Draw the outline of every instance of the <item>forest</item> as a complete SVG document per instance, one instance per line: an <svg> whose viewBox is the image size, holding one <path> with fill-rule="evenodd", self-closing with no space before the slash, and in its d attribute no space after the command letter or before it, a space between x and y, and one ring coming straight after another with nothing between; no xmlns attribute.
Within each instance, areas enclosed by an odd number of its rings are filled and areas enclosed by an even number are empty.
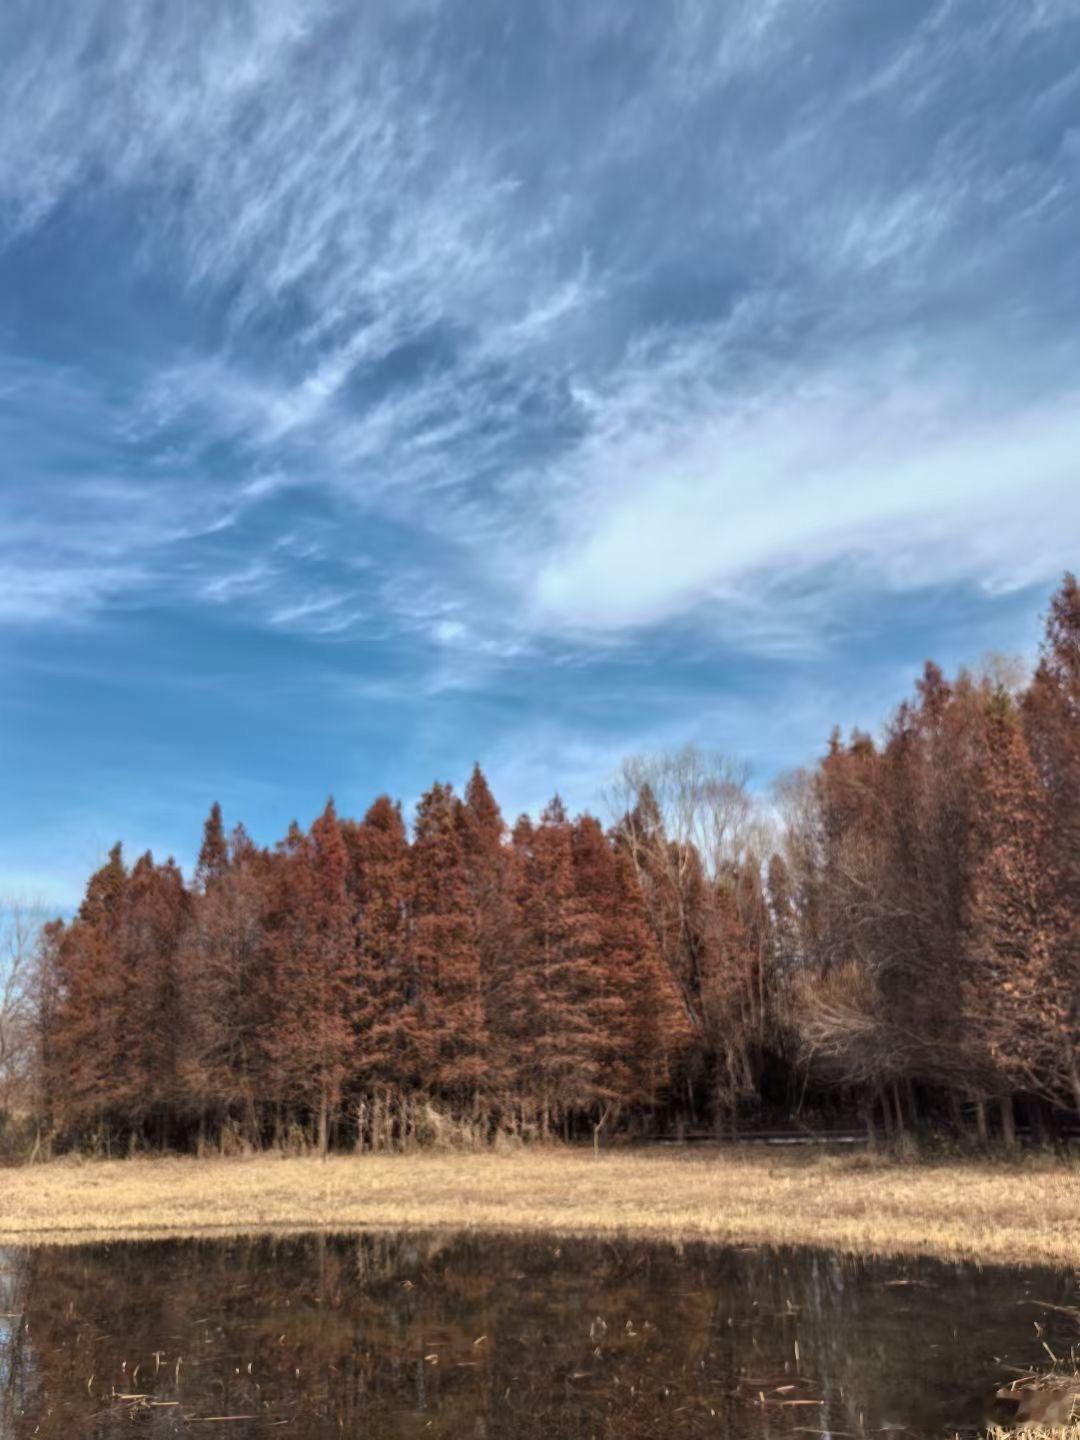
<svg viewBox="0 0 1080 1440"><path fill-rule="evenodd" d="M31 956L0 993L0 1107L29 1120L39 1149L122 1153L153 1148L305 1147L379 1151L451 1138L473 1144L711 1134L726 1136L760 1123L856 1118L876 1144L918 1135L1014 1146L1019 1126L1047 1140L1080 1116L1080 587L1068 574L1050 604L1039 660L1029 675L1001 663L949 679L932 662L878 735L834 733L819 764L758 795L737 763L696 749L626 761L610 789L608 824L552 800L539 818L506 823L479 765L461 794L438 782L422 797L410 825L393 799L379 795L360 820L340 815L331 800L313 823L266 849L211 808L193 876L147 853L128 864L119 843L90 880L76 915L41 926Z"/></svg>

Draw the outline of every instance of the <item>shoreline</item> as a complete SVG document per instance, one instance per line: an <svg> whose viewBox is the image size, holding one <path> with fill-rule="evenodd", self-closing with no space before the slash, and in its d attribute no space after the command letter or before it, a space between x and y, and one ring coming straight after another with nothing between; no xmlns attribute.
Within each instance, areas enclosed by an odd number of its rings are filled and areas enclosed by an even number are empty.
<svg viewBox="0 0 1080 1440"><path fill-rule="evenodd" d="M265 1154L234 1158L155 1157L107 1161L62 1160L0 1172L0 1245L27 1246L381 1229L552 1233L736 1244L818 1246L857 1254L922 1255L1005 1264L1074 1265L1080 1253L1080 1168L1070 1163L961 1161L910 1165L849 1154L793 1155L695 1147L675 1152L536 1149L505 1154L467 1153L300 1157Z"/></svg>

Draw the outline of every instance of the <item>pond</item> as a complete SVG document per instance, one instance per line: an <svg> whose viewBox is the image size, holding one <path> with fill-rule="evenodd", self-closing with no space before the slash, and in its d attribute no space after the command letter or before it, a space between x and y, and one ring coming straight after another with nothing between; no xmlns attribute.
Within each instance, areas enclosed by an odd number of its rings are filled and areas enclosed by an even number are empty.
<svg viewBox="0 0 1080 1440"><path fill-rule="evenodd" d="M1079 1337L1069 1307L1077 1304L1076 1275L1053 1271L844 1257L830 1252L507 1236L366 1233L361 1235L134 1243L0 1252L0 1436L5 1440L134 1436L455 1437L742 1437L860 1436L886 1431L941 1437L981 1427L986 1399L1015 1369L1049 1364L1047 1349L1064 1356Z"/></svg>

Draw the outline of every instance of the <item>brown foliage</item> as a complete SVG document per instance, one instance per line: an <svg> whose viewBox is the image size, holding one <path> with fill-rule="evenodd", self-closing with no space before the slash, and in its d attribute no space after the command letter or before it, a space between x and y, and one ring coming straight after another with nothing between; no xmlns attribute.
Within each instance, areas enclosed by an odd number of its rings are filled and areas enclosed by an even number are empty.
<svg viewBox="0 0 1080 1440"><path fill-rule="evenodd" d="M985 675L948 678L930 663L879 739L835 733L817 769L788 780L777 795L787 823L778 849L739 766L692 749L624 764L609 834L588 814L572 821L558 799L510 835L479 766L461 798L437 783L421 799L410 839L397 804L381 796L360 822L339 820L331 801L306 833L295 823L274 851L263 850L211 808L191 886L174 863L144 855L128 870L118 844L92 877L75 919L43 927L33 994L19 984L20 1083L34 1073L44 1129L81 1144L200 1144L211 1141L405 1144L432 1127L476 1138L647 1124L652 1117L726 1124L761 1103L792 1107L809 1088L823 1104L831 1088L900 1122L922 1105L959 1116L961 1098L1000 1103L1003 1134L1011 1138L1013 1096L1025 1096L1028 1116L1080 1108L1080 589L1069 575L1052 602L1039 666L1026 688L1000 663ZM0 1001L0 1067L10 1071L11 1001ZM30 1066L28 1017L37 1033Z"/></svg>

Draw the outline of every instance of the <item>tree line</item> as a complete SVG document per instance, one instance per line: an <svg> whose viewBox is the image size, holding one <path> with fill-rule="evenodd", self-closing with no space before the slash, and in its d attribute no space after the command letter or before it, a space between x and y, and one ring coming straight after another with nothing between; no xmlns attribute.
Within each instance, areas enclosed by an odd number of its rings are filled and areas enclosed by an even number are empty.
<svg viewBox="0 0 1080 1440"><path fill-rule="evenodd" d="M265 849L212 806L193 878L145 853L128 866L119 844L89 881L76 916L41 927L33 980L20 1009L22 1103L49 1144L104 1147L249 1143L383 1148L421 1142L442 1125L474 1141L709 1129L726 1134L751 1117L858 1112L874 1136L928 1125L1014 1140L1017 1114L1042 1128L1080 1112L1080 590L1070 574L1052 600L1037 669L1021 682L1002 665L949 680L932 663L878 738L835 735L817 768L787 778L763 801L735 763L694 750L625 762L609 795L612 823L568 814L560 800L508 827L479 766L462 794L437 783L421 798L410 830L397 803L380 795L360 820L339 816L331 801L312 825Z"/></svg>

